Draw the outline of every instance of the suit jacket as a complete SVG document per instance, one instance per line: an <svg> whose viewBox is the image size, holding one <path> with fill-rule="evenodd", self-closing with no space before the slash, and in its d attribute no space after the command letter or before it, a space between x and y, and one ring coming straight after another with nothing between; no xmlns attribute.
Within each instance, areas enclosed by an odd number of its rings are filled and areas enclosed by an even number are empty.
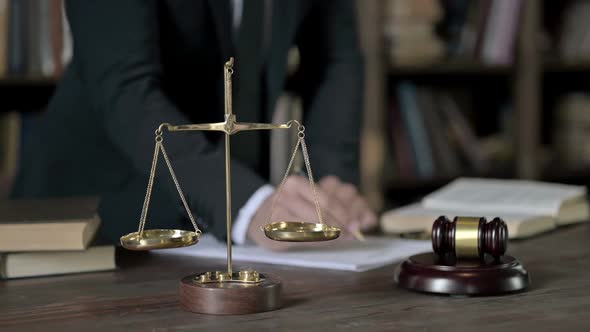
<svg viewBox="0 0 590 332"><path fill-rule="evenodd" d="M154 131L162 121L177 124L216 122L223 120L223 63L235 53L228 1L218 0L75 0L66 2L66 10L73 36L74 51L72 60L58 86L39 127L24 149L21 170L14 193L14 197L31 198L97 194L102 196L100 211L103 222L103 234L115 242L121 234L136 230L154 150ZM260 58L260 74L258 82L240 82L240 59L236 59L238 90L248 84L260 84L263 92L260 112L240 114L241 105L249 103L247 99L234 101L234 111L239 121L266 122L271 119L271 110L284 87L287 74L287 52L294 44L300 48L301 92L304 101L306 134L312 164L317 177L334 174L349 182L358 183L359 139L362 86L362 63L358 45L353 1L274 0L271 12L272 26L267 54ZM224 148L221 133L164 133L164 143L189 204L203 229L225 237L225 201ZM239 144L248 141L248 132L235 135L231 139L240 147L232 149L233 215L266 180L262 165L269 164L264 149L254 149L253 144ZM164 164L160 161L146 228L190 228L178 195Z"/></svg>

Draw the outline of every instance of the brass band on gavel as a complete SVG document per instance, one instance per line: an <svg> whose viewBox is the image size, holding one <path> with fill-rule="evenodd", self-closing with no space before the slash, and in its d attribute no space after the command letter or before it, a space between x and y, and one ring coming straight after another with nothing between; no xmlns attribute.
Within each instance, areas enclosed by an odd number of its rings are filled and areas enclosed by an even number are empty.
<svg viewBox="0 0 590 332"><path fill-rule="evenodd" d="M440 255L452 254L457 258L478 258L483 259L484 255L488 254L498 260L506 251L508 235L506 223L501 218L494 218L491 222L487 222L486 218L482 217L455 217L452 222L446 216L441 216L435 220L432 229L432 243L434 252Z"/></svg>
<svg viewBox="0 0 590 332"><path fill-rule="evenodd" d="M480 221L484 220L485 224L485 218L465 217L457 217L454 222L455 222L455 253L457 257L469 257L471 258L480 257L479 238Z"/></svg>

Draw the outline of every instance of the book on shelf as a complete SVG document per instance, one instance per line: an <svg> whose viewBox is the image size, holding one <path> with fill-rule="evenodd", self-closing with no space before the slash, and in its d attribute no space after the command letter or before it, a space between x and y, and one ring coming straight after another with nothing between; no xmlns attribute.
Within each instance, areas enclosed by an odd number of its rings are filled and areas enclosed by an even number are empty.
<svg viewBox="0 0 590 332"><path fill-rule="evenodd" d="M390 120L391 148L393 159L394 168L396 171L394 175L400 178L414 178L416 175L416 162L412 151L408 133L405 126L403 125L403 121L401 115L400 108L395 99L390 102Z"/></svg>
<svg viewBox="0 0 590 332"><path fill-rule="evenodd" d="M489 221L494 217L499 217L505 220L508 226L509 238L524 238L554 229L559 226L586 221L590 218L590 210L585 187L535 181L468 178L460 178L424 197L420 202L388 211L381 216L380 223L384 232L397 234L430 232L432 224L437 217L444 215L451 219L458 216L486 217Z"/></svg>
<svg viewBox="0 0 590 332"><path fill-rule="evenodd" d="M93 239L100 224L100 219L98 215L98 197L83 197L81 198L62 198L35 200L10 200L0 201L0 252L37 251L82 250L87 248Z"/></svg>
<svg viewBox="0 0 590 332"><path fill-rule="evenodd" d="M25 75L26 71L27 51L27 30L26 13L28 1L16 0L10 0L8 4L8 25L6 33L8 34L7 43L8 50L7 63L7 74L10 76L20 76Z"/></svg>
<svg viewBox="0 0 590 332"><path fill-rule="evenodd" d="M460 154L467 160L470 168L477 173L481 173L486 170L488 157L487 156L485 150L481 149L478 139L472 127L462 112L457 102L450 95L442 93L437 95L437 101L441 111L444 115L449 133L452 140L456 145Z"/></svg>
<svg viewBox="0 0 590 332"><path fill-rule="evenodd" d="M19 152L20 148L21 126L22 119L18 112L7 112L0 115L0 199L3 199L9 195L18 166Z"/></svg>
<svg viewBox="0 0 590 332"><path fill-rule="evenodd" d="M439 111L438 105L437 94L430 89L422 87L417 90L418 102L431 148L432 152L433 162L437 170L436 175L444 177L457 176L463 168L454 147L451 138L447 129L448 123L443 113Z"/></svg>
<svg viewBox="0 0 590 332"><path fill-rule="evenodd" d="M484 143L484 138L478 137L455 97L447 90L420 86L408 81L401 81L397 87L390 103L389 127L391 143L391 154L395 164L394 168L399 178L408 179L426 180L436 178L450 178L464 173L475 174L486 174L494 167L491 163L491 152Z"/></svg>
<svg viewBox="0 0 590 332"><path fill-rule="evenodd" d="M484 32L484 37L481 48L481 59L486 63L496 65L508 65L514 62L514 54L516 37L518 34L519 22L522 4L522 0L493 0L490 9Z"/></svg>
<svg viewBox="0 0 590 332"><path fill-rule="evenodd" d="M384 22L383 33L388 46L387 49L391 63L397 65L415 65L419 64L430 63L443 57L445 53L445 45L435 32L435 25L443 18L443 12L439 0L389 0L385 2L384 11Z"/></svg>
<svg viewBox="0 0 590 332"><path fill-rule="evenodd" d="M63 12L63 0L0 0L0 77L34 78L55 78L61 75L64 65L70 58L64 55L71 52L71 36Z"/></svg>
<svg viewBox="0 0 590 332"><path fill-rule="evenodd" d="M564 60L571 61L587 60L590 56L590 21L587 19L590 14L590 4L586 1L571 1L569 5L564 10L561 21L563 22L558 33L557 42L556 46L558 55Z"/></svg>
<svg viewBox="0 0 590 332"><path fill-rule="evenodd" d="M483 64L498 65L511 65L514 61L516 41L519 32L523 0L486 0L476 1L454 0L442 0L445 16L440 28L441 34L446 42L449 56L480 60Z"/></svg>
<svg viewBox="0 0 590 332"><path fill-rule="evenodd" d="M422 112L420 112L417 97L416 86L408 82L403 82L398 85L397 93L402 121L407 129L409 139L416 162L417 173L420 177L427 178L433 177L435 172L435 167L432 155L432 148L429 143L428 136L425 126Z"/></svg>
<svg viewBox="0 0 590 332"><path fill-rule="evenodd" d="M31 277L77 273L112 270L116 268L115 255L115 247L111 245L104 245L102 246L92 246L85 250L73 251L49 251L27 252L0 253L0 278L9 279L16 278Z"/></svg>
<svg viewBox="0 0 590 332"><path fill-rule="evenodd" d="M560 167L564 169L584 169L590 166L590 112L587 111L590 107L590 94L582 92L572 92L565 95L560 98L554 115L554 121L552 121L553 142L553 146L555 153L555 159L560 163Z"/></svg>
<svg viewBox="0 0 590 332"><path fill-rule="evenodd" d="M47 31L46 26L42 27L42 23L46 24L45 20L40 13L41 9L41 3L46 0L36 0L32 1L27 0L23 1L28 5L25 8L23 21L26 26L26 34L24 37L26 45L25 47L26 65L25 75L31 77L42 77L41 58L41 46L42 31Z"/></svg>
<svg viewBox="0 0 590 332"><path fill-rule="evenodd" d="M0 0L0 77L5 76L7 72L8 51L8 29L9 19L8 21L9 14L9 10L8 6L9 0Z"/></svg>

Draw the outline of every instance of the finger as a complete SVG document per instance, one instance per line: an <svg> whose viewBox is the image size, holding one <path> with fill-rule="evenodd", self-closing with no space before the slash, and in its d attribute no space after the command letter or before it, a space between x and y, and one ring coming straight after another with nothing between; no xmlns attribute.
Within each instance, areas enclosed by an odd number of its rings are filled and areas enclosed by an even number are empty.
<svg viewBox="0 0 590 332"><path fill-rule="evenodd" d="M330 175L325 177L320 180L319 185L324 191L331 194L332 193L336 191L337 189L341 184L341 182L338 177Z"/></svg>
<svg viewBox="0 0 590 332"><path fill-rule="evenodd" d="M360 231L362 227L362 218L365 212L367 207L362 197L360 196L356 196L351 199L347 205L349 208L349 212L351 220L351 224L354 226L356 231Z"/></svg>
<svg viewBox="0 0 590 332"><path fill-rule="evenodd" d="M349 208L349 211L353 219L353 223L357 226L357 230L368 230L374 228L377 224L377 217L368 204L364 197L360 195L355 186L347 183L342 183L337 191L339 199Z"/></svg>
<svg viewBox="0 0 590 332"><path fill-rule="evenodd" d="M354 185L347 183L341 183L338 187L335 193L338 198L343 204L347 205L351 203L358 198L360 198L360 196L358 192L356 187Z"/></svg>
<svg viewBox="0 0 590 332"><path fill-rule="evenodd" d="M368 206L362 196L360 196L356 187L352 184L339 182L334 190L334 194L343 206L347 209L348 221L347 229L348 229L352 232L360 232L362 228L362 218L364 213Z"/></svg>
<svg viewBox="0 0 590 332"><path fill-rule="evenodd" d="M344 208L348 210L349 218L353 218L358 217L358 213L356 213L359 207L359 203L355 202L361 197L359 194L357 188L353 185L348 183L344 183L340 181L337 177L333 176L329 176L322 179L322 184L321 188L327 195L334 196L338 199ZM353 209L353 204L356 204L356 210Z"/></svg>
<svg viewBox="0 0 590 332"><path fill-rule="evenodd" d="M273 215L272 221L297 221L315 223L320 223L315 204L311 201L302 197L299 193L289 188L285 187L286 189L275 207L275 212ZM326 224L336 226L342 228L346 228L347 224L342 221L342 219L334 215L331 210L322 208L322 212L323 220ZM292 219L284 219L288 217Z"/></svg>
<svg viewBox="0 0 590 332"><path fill-rule="evenodd" d="M297 193L285 193L285 200L276 208L284 210L287 213L295 218L293 221L315 222L319 222L315 206L313 203L307 200L302 197Z"/></svg>
<svg viewBox="0 0 590 332"><path fill-rule="evenodd" d="M286 212L284 213L293 219L286 219L274 218L275 221L298 221L303 222L318 223L320 222L315 205L311 202L304 199L297 195L291 195L293 199L286 199L284 203L279 208ZM323 222L328 225L336 226L342 229L348 234L349 225L340 218L336 217L329 209L322 209ZM280 215L277 211L277 216L281 216Z"/></svg>
<svg viewBox="0 0 590 332"><path fill-rule="evenodd" d="M336 223L343 226L347 226L350 222L348 212L334 194L330 194L321 189L320 187L316 186L316 192L319 203L323 213L331 222ZM308 179L300 176L295 176L288 178L285 184L285 191L295 192L303 199L311 204L315 204L315 199L309 183ZM302 208L300 205L298 208Z"/></svg>
<svg viewBox="0 0 590 332"><path fill-rule="evenodd" d="M370 210L366 210L361 219L361 229L364 231L370 230L376 227L377 227L378 223L376 214L371 210L369 209Z"/></svg>
<svg viewBox="0 0 590 332"><path fill-rule="evenodd" d="M336 192L336 196L339 200L348 210L349 218L351 221L352 226L356 231L360 230L361 224L361 218L363 211L366 207L363 198L359 195L357 190L355 186L351 184L346 183L342 183Z"/></svg>
<svg viewBox="0 0 590 332"><path fill-rule="evenodd" d="M342 236L345 238L352 238L352 233L360 231L361 225L360 216L354 216L343 202L338 198L337 193L343 184L336 176L330 176L322 179L322 184L331 191L329 192L316 185L316 189L324 223L341 228L343 231ZM315 210L315 201L310 186L309 179L299 176L294 176L289 178L285 184L285 191L291 194L295 193L307 202L307 206L292 196L290 202L284 201L287 205L283 205L283 208L288 209L290 213L297 215L302 215L309 223L318 219L317 210ZM358 195L355 187L347 184L344 191L344 197L346 198ZM314 210L308 209L310 205ZM315 214L311 216L311 211Z"/></svg>

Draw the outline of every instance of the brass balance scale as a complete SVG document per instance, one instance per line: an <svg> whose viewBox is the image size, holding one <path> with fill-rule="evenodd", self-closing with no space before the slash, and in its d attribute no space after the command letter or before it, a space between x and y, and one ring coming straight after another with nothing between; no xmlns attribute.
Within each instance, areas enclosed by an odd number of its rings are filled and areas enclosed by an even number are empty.
<svg viewBox="0 0 590 332"><path fill-rule="evenodd" d="M254 270L245 270L236 272L232 271L231 209L230 136L241 131L256 130L288 129L297 123L298 139L283 179L279 186L272 205L269 221L262 229L268 238L275 241L296 242L313 242L334 240L339 237L341 229L324 223L321 209L310 164L305 138L305 127L294 119L284 124L242 123L236 122L236 117L232 112L232 77L234 60L230 58L224 65L225 107L225 121L216 123L181 125L161 124L155 132L155 149L138 231L121 237L121 243L124 248L131 250L146 250L172 248L190 246L198 243L201 234L178 181L163 143L163 131L220 131L225 133L226 208L227 248L227 271L206 272L182 278L180 285L181 304L184 309L194 312L212 314L245 314L273 310L281 307L281 282L274 277L262 274ZM171 229L144 229L148 213L158 158L161 152L185 209L195 231ZM314 200L318 222L299 221L272 221L276 203L280 198L286 179L289 174L299 147L301 148Z"/></svg>

